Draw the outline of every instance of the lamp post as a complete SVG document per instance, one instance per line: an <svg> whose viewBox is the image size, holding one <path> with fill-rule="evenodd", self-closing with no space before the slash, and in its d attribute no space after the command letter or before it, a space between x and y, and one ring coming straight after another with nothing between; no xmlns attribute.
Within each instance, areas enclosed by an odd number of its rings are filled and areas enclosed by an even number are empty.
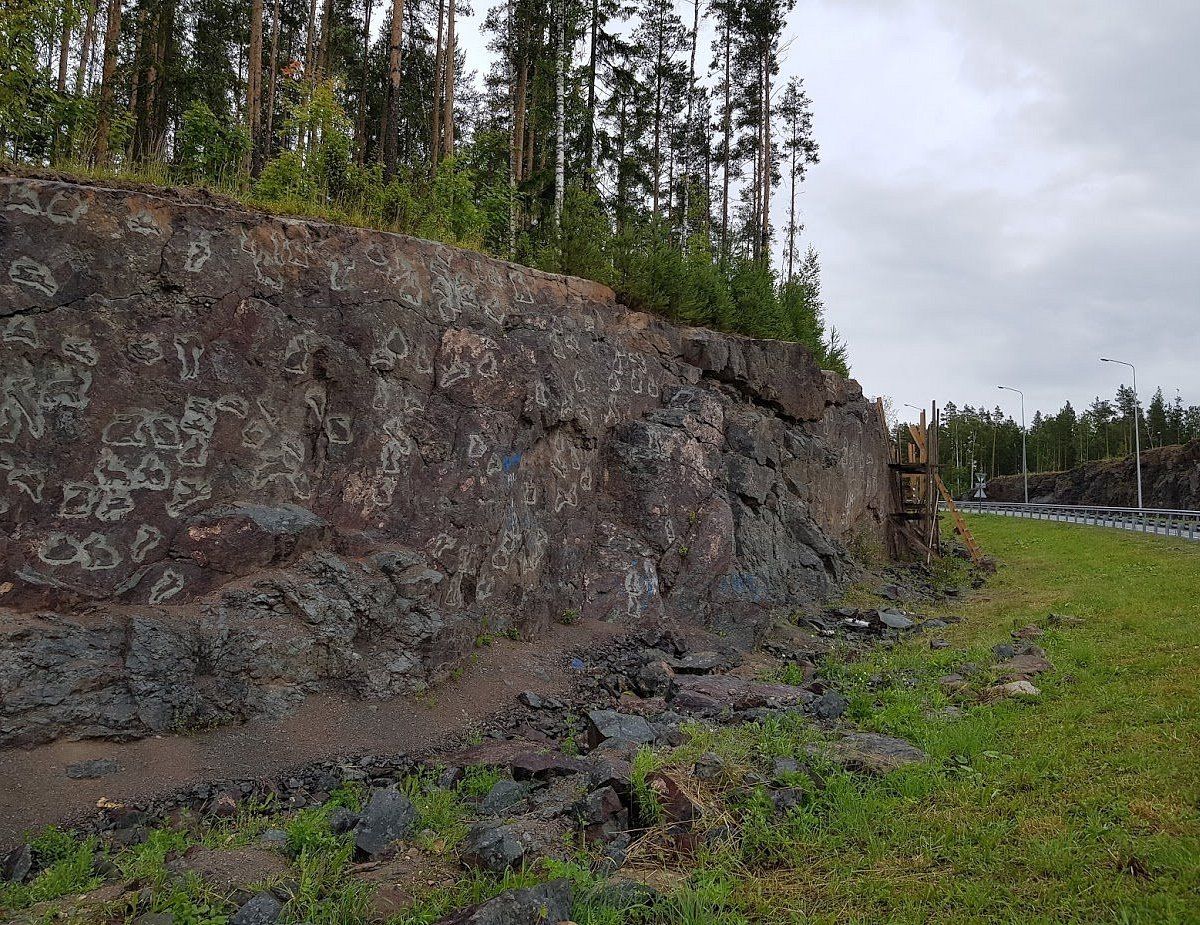
<svg viewBox="0 0 1200 925"><path fill-rule="evenodd" d="M998 389L1016 392L1020 396L1021 412L1022 448L1022 466L1024 489L1024 503L1029 504L1027 459L1026 444L1026 433L1024 403L1023 391L1015 388L999 385Z"/></svg>
<svg viewBox="0 0 1200 925"><path fill-rule="evenodd" d="M1129 367L1132 372L1132 384L1134 396L1135 449L1137 485L1137 498L1139 510L1143 507L1142 477L1141 469L1139 424L1140 410L1140 401L1138 397L1136 381L1136 368L1134 364L1119 360L1101 357L1100 362L1113 363Z"/></svg>

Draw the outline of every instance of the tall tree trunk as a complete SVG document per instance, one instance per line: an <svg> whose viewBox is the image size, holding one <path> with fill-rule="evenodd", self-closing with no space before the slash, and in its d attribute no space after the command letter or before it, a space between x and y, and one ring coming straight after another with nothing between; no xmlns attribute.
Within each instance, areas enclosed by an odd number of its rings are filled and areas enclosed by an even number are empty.
<svg viewBox="0 0 1200 925"><path fill-rule="evenodd" d="M400 117L401 55L403 32L404 0L393 0L389 41L389 61L388 70L389 78L387 104L385 111L383 137L383 156L386 178L390 180L395 175L397 166L398 140Z"/></svg>
<svg viewBox="0 0 1200 925"><path fill-rule="evenodd" d="M161 0L155 18L156 28L153 79L150 83L150 94L147 102L149 155L158 159L163 159L166 145L168 110L167 66L175 33L175 0Z"/></svg>
<svg viewBox="0 0 1200 925"><path fill-rule="evenodd" d="M456 0L449 0L446 36L446 47L443 55L445 75L444 108L443 123L444 153L447 158L453 158L455 151L454 100L456 76L456 47L455 36Z"/></svg>
<svg viewBox="0 0 1200 925"><path fill-rule="evenodd" d="M121 16L121 0L109 0L105 37L96 141L93 160L98 167L108 166L109 154L109 135L111 115L114 95Z"/></svg>
<svg viewBox="0 0 1200 925"><path fill-rule="evenodd" d="M726 14L724 24L723 55L724 61L723 148L722 152L723 170L722 220L721 229L721 248L720 259L723 265L727 259L728 253L729 204L730 186L731 131L732 125L731 76L731 24Z"/></svg>
<svg viewBox="0 0 1200 925"><path fill-rule="evenodd" d="M317 64L316 58L318 43L318 29L317 0L310 0L306 36L305 65L305 76L311 88L315 87Z"/></svg>
<svg viewBox="0 0 1200 925"><path fill-rule="evenodd" d="M86 20L83 32L80 56L76 77L75 94L80 97L84 95L91 59L94 42L95 22L98 0L88 0Z"/></svg>
<svg viewBox="0 0 1200 925"><path fill-rule="evenodd" d="M688 222L690 207L690 195L692 184L692 173L694 169L693 144L695 136L693 122L696 90L695 81L699 17L699 0L693 0L693 27L691 33L691 39L687 91L687 107L684 137L684 149L682 153L682 168L684 179L681 195L680 248L682 249L687 245Z"/></svg>
<svg viewBox="0 0 1200 925"><path fill-rule="evenodd" d="M138 147L143 131L141 102L142 96L141 89L145 77L146 61L145 40L147 9L144 4L138 11L135 32L134 54L130 78L130 94L129 111L134 120L133 132L129 140L126 155L131 158L136 158Z"/></svg>
<svg viewBox="0 0 1200 925"><path fill-rule="evenodd" d="M325 0L322 15L320 35L320 46L318 56L319 67L323 77L332 74L332 36L333 0Z"/></svg>
<svg viewBox="0 0 1200 925"><path fill-rule="evenodd" d="M434 80L431 112L430 175L435 175L441 151L442 84L443 80L443 43L445 11L445 0L439 0L438 17L438 25L436 37L434 63Z"/></svg>
<svg viewBox="0 0 1200 925"><path fill-rule="evenodd" d="M515 173L518 182L525 180L525 142L527 115L527 105L529 62L522 56L518 79L517 98L517 110L514 130L516 153Z"/></svg>
<svg viewBox="0 0 1200 925"><path fill-rule="evenodd" d="M561 236L562 218L565 194L565 64L566 46L565 35L567 26L566 19L566 0L559 0L560 14L555 44L556 50L555 153L555 175L553 228L557 239L560 259L562 254Z"/></svg>
<svg viewBox="0 0 1200 925"><path fill-rule="evenodd" d="M587 172L589 184L595 185L595 130L596 108L596 91L598 56L597 48L599 31L599 0L592 0L590 30L587 105L587 121L584 127L585 168Z"/></svg>
<svg viewBox="0 0 1200 925"><path fill-rule="evenodd" d="M773 176L771 82L772 61L769 46L764 51L763 71L762 132L763 151L762 166L761 220L760 237L760 258L766 263L770 263L770 210Z"/></svg>
<svg viewBox="0 0 1200 925"><path fill-rule="evenodd" d="M796 230L795 210L796 206L796 188L798 141L798 119L794 114L793 119L791 139L790 183L790 196L789 209L786 280L790 283L794 276L794 265Z"/></svg>
<svg viewBox="0 0 1200 925"><path fill-rule="evenodd" d="M364 0L364 14L363 45L360 88L355 133L356 161L361 165L365 160L367 125L367 92L369 73L369 49L372 0Z"/></svg>
<svg viewBox="0 0 1200 925"><path fill-rule="evenodd" d="M281 23L280 19L281 5L281 0L274 0L272 11L271 47L268 69L268 84L262 156L264 162L271 157L274 140L274 122L273 118L275 109L278 69L278 57Z"/></svg>
<svg viewBox="0 0 1200 925"><path fill-rule="evenodd" d="M523 179L528 180L531 178L534 170L536 142L533 124L527 112L525 123L525 152L523 160L525 173Z"/></svg>
<svg viewBox="0 0 1200 925"><path fill-rule="evenodd" d="M253 177L257 176L261 168L262 129L261 120L262 93L261 86L262 77L264 0L252 0L249 45L247 56L247 122L250 140L250 145L245 166L246 172Z"/></svg>
<svg viewBox="0 0 1200 925"><path fill-rule="evenodd" d="M507 58L510 133L509 144L509 217L507 247L507 254L510 259L515 255L516 229L518 215L517 188L517 176L519 160L517 118L518 105L516 80L517 66L517 51L514 15L514 0L507 0L506 6L507 44L506 54Z"/></svg>
<svg viewBox="0 0 1200 925"><path fill-rule="evenodd" d="M62 13L59 50L57 88L58 93L66 94L71 32L72 34L72 5L70 0L65 0Z"/></svg>
<svg viewBox="0 0 1200 925"><path fill-rule="evenodd" d="M652 169L653 173L652 204L653 215L656 220L659 215L659 203L661 176L661 133L662 111L662 83L664 27L660 17L657 32L657 42L655 64L655 83Z"/></svg>

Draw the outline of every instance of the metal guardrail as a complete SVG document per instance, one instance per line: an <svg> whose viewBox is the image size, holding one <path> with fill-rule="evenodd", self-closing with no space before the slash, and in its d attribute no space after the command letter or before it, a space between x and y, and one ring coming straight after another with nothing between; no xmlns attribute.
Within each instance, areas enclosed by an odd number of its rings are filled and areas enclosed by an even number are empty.
<svg viewBox="0 0 1200 925"><path fill-rule="evenodd" d="M1181 538L1195 541L1200 540L1200 511L1092 506L1082 505L963 501L957 504L962 513L978 513L1092 525Z"/></svg>

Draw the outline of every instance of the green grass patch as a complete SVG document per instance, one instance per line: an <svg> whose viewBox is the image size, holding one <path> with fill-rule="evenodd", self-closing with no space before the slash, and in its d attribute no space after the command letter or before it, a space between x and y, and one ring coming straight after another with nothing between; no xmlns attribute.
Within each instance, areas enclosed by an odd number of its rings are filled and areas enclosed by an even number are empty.
<svg viewBox="0 0 1200 925"><path fill-rule="evenodd" d="M1200 545L1075 526L975 517L970 525L987 552L1003 563L987 588L940 610L966 619L939 632L954 647L934 652L922 636L858 660L835 660L825 671L850 698L850 717L863 728L905 737L929 751L931 761L875 781L833 771L824 790L785 818L765 818L762 802L745 801L747 823L737 844L700 862L735 877L734 908L753 922L1027 923L1032 922L1195 922L1200 920L1200 645L1195 597L1200 585ZM1009 641L1010 631L1031 622L1048 630L1040 640L1056 670L1035 680L1044 693L1039 701L967 706L961 717L949 716L937 678L969 662L980 667L980 685L991 679L991 645ZM714 733L701 746L751 759L780 745L780 731L749 727ZM1056 628L1046 620L1051 611L1075 617Z"/></svg>

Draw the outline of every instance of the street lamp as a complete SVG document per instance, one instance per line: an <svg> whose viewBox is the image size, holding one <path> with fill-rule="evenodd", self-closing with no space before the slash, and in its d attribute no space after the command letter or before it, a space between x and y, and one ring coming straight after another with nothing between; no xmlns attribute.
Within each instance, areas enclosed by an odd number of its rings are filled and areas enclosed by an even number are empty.
<svg viewBox="0 0 1200 925"><path fill-rule="evenodd" d="M1029 504L1027 459L1026 446L1026 433L1024 403L1023 391L1015 388L999 385L998 389L1016 392L1020 396L1021 410L1022 446L1022 465L1024 488L1024 503Z"/></svg>
<svg viewBox="0 0 1200 925"><path fill-rule="evenodd" d="M1113 363L1130 367L1132 374L1134 399L1135 447L1137 483L1137 497L1139 510L1143 507L1142 477L1141 469L1139 423L1140 402L1138 397L1136 381L1136 368L1134 364L1119 360L1101 357L1100 362Z"/></svg>

